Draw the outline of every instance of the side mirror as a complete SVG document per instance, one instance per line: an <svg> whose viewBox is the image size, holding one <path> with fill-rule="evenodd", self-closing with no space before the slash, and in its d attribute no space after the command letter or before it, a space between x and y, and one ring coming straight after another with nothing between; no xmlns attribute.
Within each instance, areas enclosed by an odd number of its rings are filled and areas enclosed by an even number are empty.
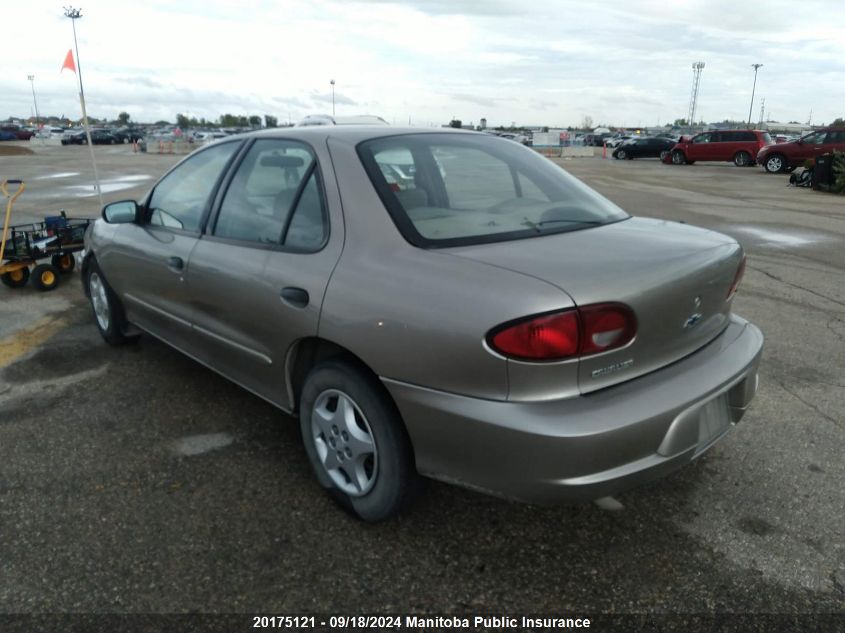
<svg viewBox="0 0 845 633"><path fill-rule="evenodd" d="M129 223L133 223L137 221L139 213L139 208L136 202L132 200L125 200L112 203L105 205L102 212L103 219L108 223L116 224Z"/></svg>

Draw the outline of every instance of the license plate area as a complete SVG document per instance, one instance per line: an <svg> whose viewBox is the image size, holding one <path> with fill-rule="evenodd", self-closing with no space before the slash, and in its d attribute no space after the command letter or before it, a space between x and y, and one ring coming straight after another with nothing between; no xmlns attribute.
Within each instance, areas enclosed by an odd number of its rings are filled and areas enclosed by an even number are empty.
<svg viewBox="0 0 845 633"><path fill-rule="evenodd" d="M725 433L731 427L731 419L727 392L706 403L700 410L699 417L698 438L696 456L706 450L711 444Z"/></svg>

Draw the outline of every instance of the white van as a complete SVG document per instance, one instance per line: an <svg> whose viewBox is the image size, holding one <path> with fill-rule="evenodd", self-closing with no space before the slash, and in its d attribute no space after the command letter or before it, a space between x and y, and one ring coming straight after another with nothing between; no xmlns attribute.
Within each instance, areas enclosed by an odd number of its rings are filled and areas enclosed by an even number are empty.
<svg viewBox="0 0 845 633"><path fill-rule="evenodd" d="M317 115L308 115L298 122L296 126L338 125L370 125L385 126L389 125L386 120L378 116L372 115L337 116L333 117L330 115L319 114Z"/></svg>

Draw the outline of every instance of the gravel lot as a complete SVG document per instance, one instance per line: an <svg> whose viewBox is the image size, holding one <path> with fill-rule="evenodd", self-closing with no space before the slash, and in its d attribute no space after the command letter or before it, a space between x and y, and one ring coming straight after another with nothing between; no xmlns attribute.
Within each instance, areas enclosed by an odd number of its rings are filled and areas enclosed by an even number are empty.
<svg viewBox="0 0 845 633"><path fill-rule="evenodd" d="M552 508L521 506L432 482L413 509L398 520L375 526L361 524L340 511L313 483L294 422L270 406L147 335L133 348L111 349L100 340L75 273L53 293L0 289L0 612L154 612L435 612L508 611L538 613L845 613L845 198L787 187L787 177L727 164L663 165L654 160L620 161L587 158L556 161L631 213L700 225L730 234L743 244L749 256L746 278L735 302L735 311L759 325L766 336L760 391L748 414L729 436L701 459L667 479L620 496L624 511L608 513L592 505ZM36 147L33 156L0 157L3 175L26 178L28 188L15 209L18 223L64 209L71 215L97 215L87 147ZM95 147L108 201L138 196L179 157L131 154L131 146Z"/></svg>

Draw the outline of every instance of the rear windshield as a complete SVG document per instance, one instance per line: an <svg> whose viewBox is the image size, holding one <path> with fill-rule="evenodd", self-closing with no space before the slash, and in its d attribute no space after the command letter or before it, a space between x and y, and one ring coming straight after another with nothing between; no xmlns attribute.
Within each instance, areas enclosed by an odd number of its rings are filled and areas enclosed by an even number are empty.
<svg viewBox="0 0 845 633"><path fill-rule="evenodd" d="M402 234L412 244L425 247L439 247L510 240L584 229L629 218L625 212L540 155L516 142L481 134L411 134L370 140L358 145L358 153L378 193Z"/></svg>

